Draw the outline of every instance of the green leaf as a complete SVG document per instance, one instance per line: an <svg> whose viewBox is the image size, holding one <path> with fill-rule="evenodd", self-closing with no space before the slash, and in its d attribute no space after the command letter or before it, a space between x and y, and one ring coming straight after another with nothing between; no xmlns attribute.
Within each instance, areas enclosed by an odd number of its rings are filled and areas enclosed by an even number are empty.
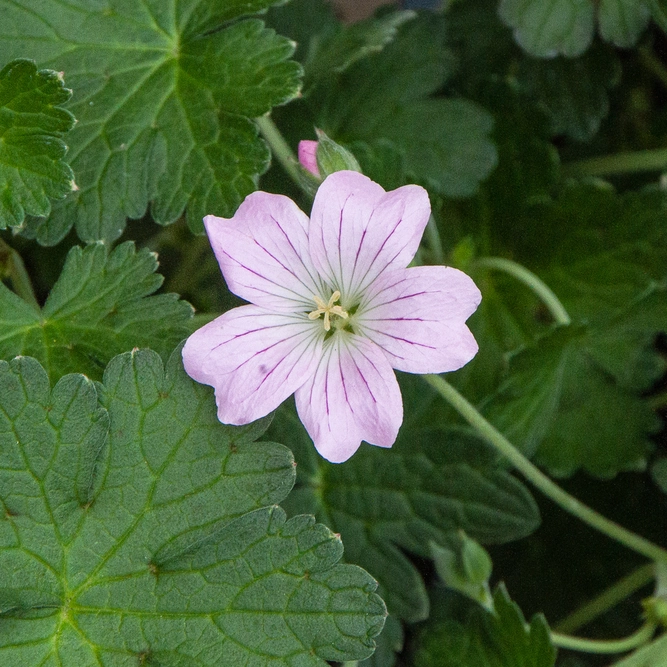
<svg viewBox="0 0 667 667"><path fill-rule="evenodd" d="M649 403L624 387L598 360L596 332L582 327L561 327L516 355L512 360L508 377L484 408L486 415L518 447L557 476L571 475L580 467L599 477L610 477L622 470L640 470L645 467L647 454L651 447L648 435L657 430L659 423Z"/></svg>
<svg viewBox="0 0 667 667"><path fill-rule="evenodd" d="M15 2L0 0L4 31L0 47L0 60L29 52L41 65L64 71L74 92L69 108L80 120L69 136L68 161L74 171L80 190L55 208L49 219L30 230L42 244L56 244L75 223L79 236L86 241L118 239L128 217L141 218L150 202L153 218L162 225L175 221L185 211L192 230L201 231L203 214L231 215L244 197L255 188L258 175L268 167L269 152L251 119L294 97L299 89L300 65L288 60L295 46L287 39L276 35L256 19L238 20L243 16L269 7L275 0L217 2L213 0L191 0L186 3L173 0L133 0L103 4L79 0L64 5L54 0Z"/></svg>
<svg viewBox="0 0 667 667"><path fill-rule="evenodd" d="M95 386L82 375L66 375L50 393L47 375L35 360L25 357L0 364L0 430L2 458L0 494L5 512L0 520L0 661L6 665L75 665L79 667L117 667L133 665L198 666L253 664L259 666L324 666L324 660L357 660L369 655L384 618L384 605L374 592L376 583L358 567L336 564L343 552L340 539L308 516L287 520L281 508L266 506L284 499L294 481L294 466L290 452L280 444L253 442L267 422L239 428L219 424L211 389L192 382L183 371L178 350L165 370L154 351L128 352L112 360L98 389L103 410L98 407Z"/></svg>
<svg viewBox="0 0 667 667"><path fill-rule="evenodd" d="M344 29L340 27L336 32L326 39L321 41L314 53L309 53L309 59L305 66L305 89L309 83L313 84L317 83L333 74L339 74L345 71L356 62L372 54L380 52L395 39L400 26L414 18L417 13L410 11L397 11L378 17L373 17L356 23Z"/></svg>
<svg viewBox="0 0 667 667"><path fill-rule="evenodd" d="M395 40L378 53L364 58L351 67L334 82L328 81L306 100L314 112L317 124L339 142L346 143L357 141L372 143L382 139L391 141L403 155L408 177L423 182L443 195L454 197L466 197L475 192L480 181L487 177L496 165L496 150L489 137L493 123L491 116L476 104L465 99L449 99L431 96L440 90L449 76L451 68L451 55L446 47L443 17L425 14L401 27Z"/></svg>
<svg viewBox="0 0 667 667"><path fill-rule="evenodd" d="M634 46L647 26L651 15L649 8L643 0L601 0L598 9L599 30L603 39L617 46L625 48Z"/></svg>
<svg viewBox="0 0 667 667"><path fill-rule="evenodd" d="M608 91L619 83L621 71L620 62L613 49L600 45L596 45L579 58L570 58L560 57L550 60L522 59L518 76L520 83L537 102L549 117L552 133L556 135L565 134L578 141L588 141L598 132L602 120L607 116L609 109Z"/></svg>
<svg viewBox="0 0 667 667"><path fill-rule="evenodd" d="M532 55L540 57L552 57L558 54L573 57L580 55L587 49L593 38L595 18L595 10L593 0L500 0L499 15L506 24L514 29L514 36L519 45Z"/></svg>
<svg viewBox="0 0 667 667"><path fill-rule="evenodd" d="M71 97L71 91L65 88L61 74L50 70L38 70L34 62L27 60L13 60L0 71L0 229L21 226L26 215L47 216L51 209L50 199L63 199L74 187L73 173L63 159L67 148L62 138L74 125L74 116L60 107Z"/></svg>
<svg viewBox="0 0 667 667"><path fill-rule="evenodd" d="M396 444L389 450L364 445L346 465L329 464L317 455L309 438L293 413L283 406L271 425L270 436L288 443L298 462L296 487L284 505L289 512L313 514L341 535L346 547L346 560L364 567L378 580L390 613L398 618L412 622L424 619L428 613L428 600L422 578L401 549L430 559L429 541L442 542L448 533L461 529L477 540L487 543L507 542L529 534L539 523L537 508L525 487L498 465L495 454L473 436L463 431L441 428L417 428L406 424ZM415 415L414 402L430 392L414 387L415 397L406 396L406 415Z"/></svg>
<svg viewBox="0 0 667 667"><path fill-rule="evenodd" d="M100 379L106 363L115 355L133 348L151 345L164 356L169 355L177 343L189 333L188 325L192 314L192 307L174 294L150 295L158 289L164 279L156 271L158 264L156 255L145 249L136 251L133 242L126 242L110 252L100 244L83 248L75 247L70 250L63 270L41 311L35 309L0 283L0 358L9 359L17 355L32 355L45 365L52 382L68 372L83 372L93 379Z"/></svg>
<svg viewBox="0 0 667 667"><path fill-rule="evenodd" d="M492 614L479 607L473 612L465 625L453 620L446 621L424 636L424 640L415 657L415 667L509 667L554 667L556 656L556 650L551 642L546 621L542 615L535 615L527 627L521 609L509 598L506 588L501 584L496 589L493 597L495 610Z"/></svg>
<svg viewBox="0 0 667 667"><path fill-rule="evenodd" d="M615 663L615 667L667 667L667 636L664 635L649 644L640 648L629 656Z"/></svg>
<svg viewBox="0 0 667 667"><path fill-rule="evenodd" d="M655 461L651 467L651 476L656 485L665 493L667 494L667 457L662 457Z"/></svg>

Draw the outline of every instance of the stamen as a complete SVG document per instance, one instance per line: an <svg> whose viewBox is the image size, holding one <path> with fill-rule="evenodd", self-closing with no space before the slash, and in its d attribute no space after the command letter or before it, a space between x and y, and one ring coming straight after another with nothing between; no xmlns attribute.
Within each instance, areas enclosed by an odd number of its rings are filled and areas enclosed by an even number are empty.
<svg viewBox="0 0 667 667"><path fill-rule="evenodd" d="M340 305L333 305L339 300L341 295L339 290L334 291L329 300L326 304L319 296L313 295L313 299L318 308L308 314L308 318L312 320L318 319L320 315L324 315L323 322L325 331L330 331L331 327L331 316L335 315L344 319L348 319L349 315Z"/></svg>

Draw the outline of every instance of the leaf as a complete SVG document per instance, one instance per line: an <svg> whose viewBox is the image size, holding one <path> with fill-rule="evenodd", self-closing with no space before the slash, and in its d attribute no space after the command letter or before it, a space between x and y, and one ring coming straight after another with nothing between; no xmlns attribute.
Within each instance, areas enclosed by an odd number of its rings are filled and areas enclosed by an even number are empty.
<svg viewBox="0 0 667 667"><path fill-rule="evenodd" d="M239 428L219 424L211 391L189 380L182 369L179 349L164 371L159 357L151 350L124 354L112 360L98 389L104 410L98 407L94 385L82 375L66 375L50 393L47 375L35 360L26 357L0 363L0 431L3 442L0 492L5 511L0 522L1 597L0 660L5 665L61 664L70 666L189 665L325 666L324 660L352 660L368 656L385 617L383 603L373 592L376 583L358 567L336 564L343 550L339 538L307 516L287 520L281 508L266 506L283 499L293 485L294 469L291 453L280 444L253 442L267 422Z"/></svg>
<svg viewBox="0 0 667 667"><path fill-rule="evenodd" d="M426 184L441 194L452 197L466 197L475 192L480 181L487 177L496 164L496 150L489 136L493 123L491 116L476 104L466 99L449 99L432 96L442 88L452 69L451 55L445 45L443 17L425 14L401 26L395 40L378 53L371 55L356 63L337 79L336 83L328 81L307 99L318 125L339 142L346 143L361 141L371 144L382 139L391 141L403 155L408 176Z"/></svg>
<svg viewBox="0 0 667 667"><path fill-rule="evenodd" d="M41 311L36 310L0 283L0 358L9 359L17 355L32 355L44 364L52 382L71 371L83 372L93 379L99 379L107 362L116 354L138 347L151 345L164 355L169 355L178 342L189 333L188 325L193 308L174 294L150 295L158 289L164 279L156 271L158 263L156 255L145 249L136 251L133 242L126 242L110 252L102 245L71 248L62 272Z"/></svg>
<svg viewBox="0 0 667 667"><path fill-rule="evenodd" d="M656 460L651 467L651 476L654 482L663 492L667 494L667 457L663 457Z"/></svg>
<svg viewBox="0 0 667 667"><path fill-rule="evenodd" d="M667 667L667 636L663 635L651 643L640 648L629 656L615 663L615 667Z"/></svg>
<svg viewBox="0 0 667 667"><path fill-rule="evenodd" d="M418 428L405 424L397 442L390 451L365 445L346 465L330 464L318 457L309 438L294 415L284 407L277 413L270 431L270 436L288 443L298 462L296 487L286 502L287 512L310 512L341 535L346 547L346 560L366 568L379 582L391 615L410 622L424 619L428 613L428 600L422 579L402 550L430 559L429 541L442 542L448 532L464 529L471 537L486 543L506 542L527 535L535 529L539 521L534 501L523 485L498 466L494 453L468 432L443 428ZM431 395L420 386L414 399L404 393L406 415L415 415L415 403L422 397Z"/></svg>
<svg viewBox="0 0 667 667"><path fill-rule="evenodd" d="M514 35L517 43L531 55L539 57L552 57L559 54L569 57L581 55L588 47L592 41L595 22L595 10L593 0L501 0L498 12L501 18L507 25L514 29Z"/></svg>
<svg viewBox="0 0 667 667"><path fill-rule="evenodd" d="M647 26L650 18L650 9L643 0L601 0L598 11L599 30L603 39L619 47L628 48L634 46Z"/></svg>
<svg viewBox="0 0 667 667"><path fill-rule="evenodd" d="M51 208L50 199L61 199L74 189L73 173L63 159L67 148L62 138L74 125L74 116L60 107L71 97L71 92L64 85L61 75L51 70L37 70L34 62L27 60L13 60L0 71L0 229L21 226L26 215L49 215Z"/></svg>
<svg viewBox="0 0 667 667"><path fill-rule="evenodd" d="M152 216L160 225L174 222L185 210L190 227L199 233L203 214L231 215L243 198L255 188L258 175L268 167L269 154L251 119L294 97L299 89L300 66L288 59L294 48L291 42L269 30L257 19L237 20L268 7L276 0L218 2L214 0L160 1L154 0L100 3L77 0L64 5L56 0L15 2L0 0L4 31L0 47L0 60L28 52L43 66L64 71L75 95L68 107L80 120L69 136L70 146L68 158L80 189L55 209L45 223L30 228L41 244L56 244L74 224L81 239L114 241L122 233L126 217L141 218L150 202Z"/></svg>
<svg viewBox="0 0 667 667"><path fill-rule="evenodd" d="M549 60L542 60L526 58L522 60L518 77L521 84L538 103L550 119L551 130L554 135L565 134L578 141L588 141L598 132L601 122L609 113L609 101L608 92L619 83L621 71L620 62L613 49L600 45L595 45L579 58L570 58L560 57Z"/></svg>
<svg viewBox="0 0 667 667"><path fill-rule="evenodd" d="M512 602L504 586L500 583L494 594L494 614L479 607L473 612L465 625L453 620L449 620L435 628L432 633L424 635L424 640L416 655L415 667L505 667L553 667L556 659L556 650L551 642L547 622L541 614L534 616L528 626L525 622L524 617L516 603Z"/></svg>
<svg viewBox="0 0 667 667"><path fill-rule="evenodd" d="M339 74L347 70L356 62L370 55L381 51L396 38L397 32L401 25L415 18L416 13L411 11L397 11L378 17L373 17L355 23L344 29L340 28L327 39L321 41L314 53L309 54L309 60L305 67L305 86L307 90L309 82L316 83L333 74Z"/></svg>
<svg viewBox="0 0 667 667"><path fill-rule="evenodd" d="M597 361L595 351L596 341L595 332L578 327L560 327L551 334L516 355L512 360L508 377L484 409L485 414L517 447L558 476L572 475L580 466L597 477L610 477L622 470L640 470L645 467L647 454L651 447L649 435L660 426L648 402L625 388Z"/></svg>

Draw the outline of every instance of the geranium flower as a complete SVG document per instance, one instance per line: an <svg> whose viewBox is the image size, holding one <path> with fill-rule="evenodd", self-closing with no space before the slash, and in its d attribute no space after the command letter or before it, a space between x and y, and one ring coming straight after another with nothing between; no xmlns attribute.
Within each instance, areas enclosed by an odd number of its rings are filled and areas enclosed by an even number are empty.
<svg viewBox="0 0 667 667"><path fill-rule="evenodd" d="M203 222L230 291L251 303L229 311L192 334L183 350L184 367L193 380L214 386L220 421L229 424L244 425L269 414L294 392L298 414L320 455L333 462L346 461L364 441L383 447L392 447L403 419L402 399L393 368L412 373L438 373L456 370L472 359L478 347L465 322L480 302L481 294L471 279L458 269L441 266L407 267L416 252L431 211L427 194L422 187L411 185L387 192L359 172L341 171L328 176L317 191L310 220L288 197L257 191L247 197L231 220L208 215Z"/></svg>

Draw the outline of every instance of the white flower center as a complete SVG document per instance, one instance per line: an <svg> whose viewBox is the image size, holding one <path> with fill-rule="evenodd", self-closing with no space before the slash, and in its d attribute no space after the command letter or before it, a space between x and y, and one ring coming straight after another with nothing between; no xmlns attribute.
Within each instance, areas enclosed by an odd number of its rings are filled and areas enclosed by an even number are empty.
<svg viewBox="0 0 667 667"><path fill-rule="evenodd" d="M339 305L334 305L341 297L340 291L335 290L329 299L328 303L325 303L319 296L313 295L313 299L318 308L307 315L310 320L318 319L320 315L324 315L323 322L324 330L328 332L331 328L331 316L337 316L345 320L349 317L348 313Z"/></svg>

